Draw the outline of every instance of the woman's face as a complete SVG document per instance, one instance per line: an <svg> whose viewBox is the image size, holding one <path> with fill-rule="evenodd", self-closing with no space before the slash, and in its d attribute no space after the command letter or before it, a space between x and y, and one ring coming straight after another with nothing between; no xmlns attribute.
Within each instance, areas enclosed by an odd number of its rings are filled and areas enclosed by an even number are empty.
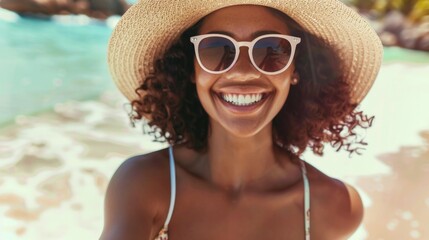
<svg viewBox="0 0 429 240"><path fill-rule="evenodd" d="M267 75L260 72L253 66L250 60L247 47L241 47L238 59L234 66L227 72L219 74L211 74L202 69L196 60L194 61L196 86L199 98L210 119L211 127L220 127L238 137L249 137L258 133L263 129L271 126L272 121L284 104L288 95L291 78L295 68L293 62L286 71L275 75ZM219 10L207 16L200 27L199 34L218 33L230 36L237 41L251 41L257 37L266 34L290 34L289 29L283 18L266 7L258 6L234 6ZM240 96L256 101L263 96L261 100L248 106L241 106L228 102L235 98L239 100Z"/></svg>

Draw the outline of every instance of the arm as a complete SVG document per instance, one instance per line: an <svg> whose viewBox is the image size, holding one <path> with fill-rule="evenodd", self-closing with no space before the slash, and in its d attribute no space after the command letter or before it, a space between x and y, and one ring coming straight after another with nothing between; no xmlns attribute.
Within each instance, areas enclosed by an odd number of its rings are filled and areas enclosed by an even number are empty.
<svg viewBox="0 0 429 240"><path fill-rule="evenodd" d="M321 239L340 240L347 239L355 232L362 222L364 209L361 198L355 188L339 180L327 176L313 168L309 167L312 178L310 179L312 199L311 206L312 207L311 214L311 229L312 239Z"/></svg>
<svg viewBox="0 0 429 240"><path fill-rule="evenodd" d="M363 217L363 206L362 201L356 189L349 185L340 181L336 180L338 185L337 189L331 192L331 205L329 213L325 216L330 216L330 220L325 222L328 224L324 227L327 231L327 236L330 237L326 239L332 239L345 240L349 238L357 229L360 225L362 221Z"/></svg>
<svg viewBox="0 0 429 240"><path fill-rule="evenodd" d="M107 189L105 200L105 209L104 228L100 240L115 240L122 239L126 240L139 239L150 239L156 212L154 186L153 172L148 165L148 161L137 157L127 160L120 166L113 176Z"/></svg>
<svg viewBox="0 0 429 240"><path fill-rule="evenodd" d="M347 223L346 230L346 239L352 235L357 229L360 225L363 219L364 211L363 204L359 194L355 188L347 184L345 184L349 196L350 206L350 210Z"/></svg>

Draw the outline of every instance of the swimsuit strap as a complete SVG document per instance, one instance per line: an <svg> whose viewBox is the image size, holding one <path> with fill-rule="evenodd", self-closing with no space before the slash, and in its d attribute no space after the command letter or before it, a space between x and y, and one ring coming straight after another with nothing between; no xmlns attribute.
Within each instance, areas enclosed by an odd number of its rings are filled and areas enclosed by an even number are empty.
<svg viewBox="0 0 429 240"><path fill-rule="evenodd" d="M176 191L176 177L174 159L173 152L173 148L171 145L169 148L170 178L171 186L170 204L168 214L162 230L166 232L168 231L168 225L171 219L174 208L175 203ZM307 177L307 172L306 167L304 161L301 161L302 174L303 178L304 186L304 200L305 232L305 240L310 240L310 190L309 181Z"/></svg>
<svg viewBox="0 0 429 240"><path fill-rule="evenodd" d="M173 152L173 148L171 145L169 148L169 153L170 173L171 192L170 199L170 204L168 213L167 218L164 224L164 229L166 230L168 229L168 225L171 219L174 208L175 203L176 191L176 179L175 166Z"/></svg>
<svg viewBox="0 0 429 240"><path fill-rule="evenodd" d="M304 186L304 207L305 227L305 240L310 240L310 190L309 181L307 177L307 172L306 168L305 163L304 161L301 161L302 174L303 178Z"/></svg>

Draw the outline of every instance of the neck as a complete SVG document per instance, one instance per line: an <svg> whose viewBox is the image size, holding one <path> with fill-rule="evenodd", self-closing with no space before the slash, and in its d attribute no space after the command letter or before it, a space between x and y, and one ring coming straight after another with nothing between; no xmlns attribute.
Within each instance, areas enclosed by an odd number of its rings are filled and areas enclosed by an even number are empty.
<svg viewBox="0 0 429 240"><path fill-rule="evenodd" d="M219 127L214 127L208 139L207 161L205 161L205 170L213 184L229 191L237 192L251 185L256 182L260 183L265 180L272 172L281 168L279 157L279 152L272 139L272 126L270 125L255 135L250 137L240 137L234 136Z"/></svg>

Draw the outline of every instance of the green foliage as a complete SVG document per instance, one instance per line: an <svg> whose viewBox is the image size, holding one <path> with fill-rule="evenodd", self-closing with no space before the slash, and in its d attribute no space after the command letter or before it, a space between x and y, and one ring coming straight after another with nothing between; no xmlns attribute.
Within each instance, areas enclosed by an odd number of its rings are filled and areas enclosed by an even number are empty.
<svg viewBox="0 0 429 240"><path fill-rule="evenodd" d="M414 21L417 21L421 19L426 16L427 17L429 17L429 0L419 0L421 1L417 1L409 15L410 19Z"/></svg>
<svg viewBox="0 0 429 240"><path fill-rule="evenodd" d="M417 21L421 20L424 16L429 16L429 0L351 0L347 1L343 1L355 6L362 11L371 11L369 10L375 11L383 15L390 11L395 10L402 12L404 15L408 16L409 19L413 21Z"/></svg>

